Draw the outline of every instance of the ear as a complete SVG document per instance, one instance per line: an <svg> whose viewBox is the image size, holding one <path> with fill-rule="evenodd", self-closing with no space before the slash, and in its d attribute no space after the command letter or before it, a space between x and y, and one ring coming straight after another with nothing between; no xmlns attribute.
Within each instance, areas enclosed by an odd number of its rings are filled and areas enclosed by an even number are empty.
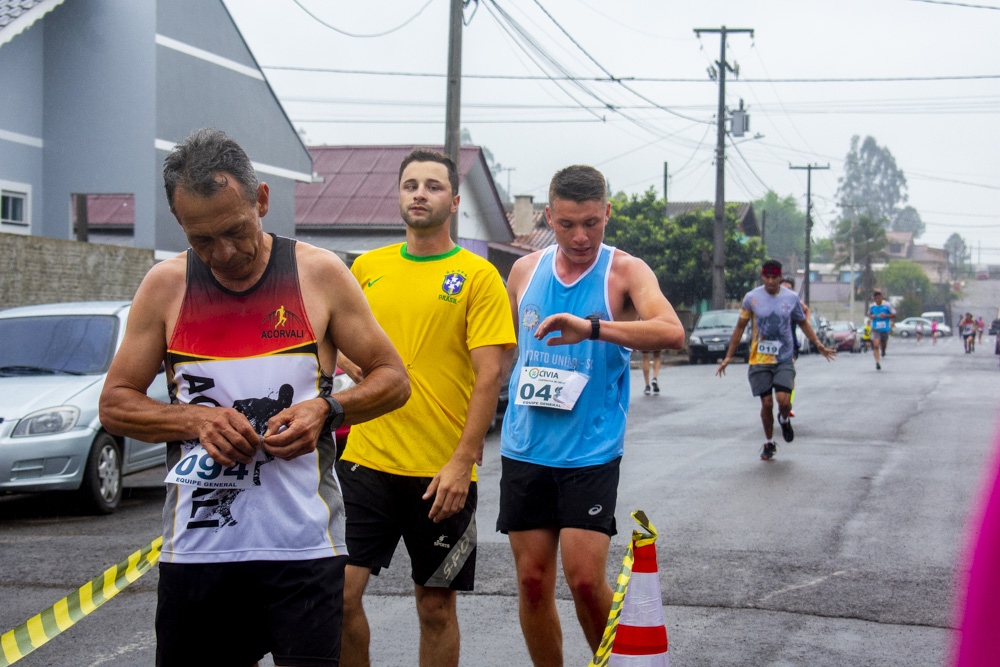
<svg viewBox="0 0 1000 667"><path fill-rule="evenodd" d="M269 188L267 184L263 182L261 182L258 187L257 194L257 204L256 204L258 216L262 218L267 214L269 206Z"/></svg>
<svg viewBox="0 0 1000 667"><path fill-rule="evenodd" d="M454 214L457 210L460 200L460 196L461 195L457 194L453 197L450 209L450 213Z"/></svg>
<svg viewBox="0 0 1000 667"><path fill-rule="evenodd" d="M606 207L605 216L605 222L609 221L610 217L611 208L611 204L610 199L607 203Z"/></svg>
<svg viewBox="0 0 1000 667"><path fill-rule="evenodd" d="M552 220L550 206L547 204L545 207L545 217L547 222L550 227L554 229L554 226Z"/></svg>

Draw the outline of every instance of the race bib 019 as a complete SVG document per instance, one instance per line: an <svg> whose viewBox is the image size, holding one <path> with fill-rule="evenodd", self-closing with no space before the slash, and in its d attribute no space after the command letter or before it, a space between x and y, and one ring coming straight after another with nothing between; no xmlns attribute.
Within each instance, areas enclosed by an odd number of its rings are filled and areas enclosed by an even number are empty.
<svg viewBox="0 0 1000 667"><path fill-rule="evenodd" d="M777 356L782 345L782 342L778 340L764 340L757 343L757 353L761 355Z"/></svg>
<svg viewBox="0 0 1000 667"><path fill-rule="evenodd" d="M522 367L515 404L524 406L543 407L565 410L572 410L589 379L586 375L574 371L540 367Z"/></svg>

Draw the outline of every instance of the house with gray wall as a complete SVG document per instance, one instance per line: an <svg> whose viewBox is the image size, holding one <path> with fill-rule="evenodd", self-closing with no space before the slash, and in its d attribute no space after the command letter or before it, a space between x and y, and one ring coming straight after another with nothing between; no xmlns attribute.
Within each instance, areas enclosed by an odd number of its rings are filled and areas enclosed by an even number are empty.
<svg viewBox="0 0 1000 667"><path fill-rule="evenodd" d="M213 126L223 130L241 144L253 160L260 178L270 186L271 202L264 229L292 237L295 230L295 183L312 180L312 160L221 0L0 0L0 232L68 239L77 238L73 222L77 217L76 195L122 195L132 203L132 235L118 233L103 239L96 230L93 240L165 251L182 251L188 244L166 204L161 175L162 161L171 147L199 128Z"/></svg>

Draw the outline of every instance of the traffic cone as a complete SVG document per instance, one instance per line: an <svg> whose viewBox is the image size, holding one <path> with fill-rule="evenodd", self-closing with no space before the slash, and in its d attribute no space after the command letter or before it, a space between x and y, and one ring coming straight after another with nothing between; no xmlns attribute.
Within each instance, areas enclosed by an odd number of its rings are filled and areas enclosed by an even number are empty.
<svg viewBox="0 0 1000 667"><path fill-rule="evenodd" d="M655 550L656 531L641 510L637 510L631 514L646 532L634 531L616 585L611 611L602 641L589 667L669 667L668 642L662 611L662 603Z"/></svg>

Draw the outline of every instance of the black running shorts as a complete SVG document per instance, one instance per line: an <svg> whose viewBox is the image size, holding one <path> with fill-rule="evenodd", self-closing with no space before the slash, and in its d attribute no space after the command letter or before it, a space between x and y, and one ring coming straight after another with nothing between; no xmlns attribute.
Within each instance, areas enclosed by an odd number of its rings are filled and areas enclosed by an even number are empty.
<svg viewBox="0 0 1000 667"><path fill-rule="evenodd" d="M161 667L182 666L252 665L270 652L276 664L303 667L339 665L346 555L327 558L295 561L260 561L196 564L160 563L155 629L157 638L156 665Z"/></svg>
<svg viewBox="0 0 1000 667"><path fill-rule="evenodd" d="M500 509L496 529L503 533L544 528L576 528L596 531L612 536L616 534L615 512L621 456L605 464L575 468L557 468L523 462L502 456L502 474L500 484Z"/></svg>
<svg viewBox="0 0 1000 667"><path fill-rule="evenodd" d="M432 478L403 476L378 471L352 462L341 460L335 466L341 485L346 509L346 537L349 564L369 569L375 575L388 566L401 536L411 560L413 580L417 585L463 591L474 590L477 531L475 518L477 503L477 484L471 481L464 509L437 524L427 517L435 499L422 500Z"/></svg>

